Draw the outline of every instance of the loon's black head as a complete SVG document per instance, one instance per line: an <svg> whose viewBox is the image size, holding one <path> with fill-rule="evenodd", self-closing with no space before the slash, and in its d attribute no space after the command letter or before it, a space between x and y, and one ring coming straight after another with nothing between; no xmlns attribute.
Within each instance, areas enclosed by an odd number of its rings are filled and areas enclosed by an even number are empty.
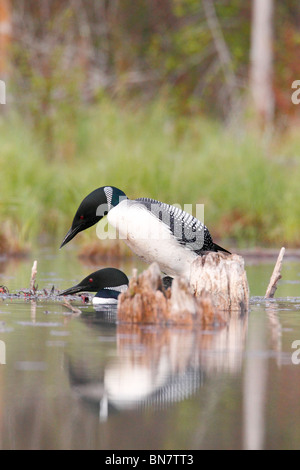
<svg viewBox="0 0 300 470"><path fill-rule="evenodd" d="M114 207L126 197L125 193L116 187L110 186L106 186L96 189L84 198L77 210L70 229L64 238L60 248L61 248L75 237L80 232L94 225L104 217L112 207Z"/></svg>
<svg viewBox="0 0 300 470"><path fill-rule="evenodd" d="M120 287L118 286L128 285L129 281L125 273L115 268L105 268L94 272L85 278L78 284L65 290L60 292L58 295L67 295L74 294L80 292L97 292L102 289L107 288Z"/></svg>

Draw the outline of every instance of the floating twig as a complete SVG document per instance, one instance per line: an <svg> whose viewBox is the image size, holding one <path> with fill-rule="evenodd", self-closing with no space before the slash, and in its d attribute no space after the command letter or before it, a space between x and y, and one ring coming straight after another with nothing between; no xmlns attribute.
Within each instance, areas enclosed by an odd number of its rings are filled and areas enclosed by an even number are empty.
<svg viewBox="0 0 300 470"><path fill-rule="evenodd" d="M81 315L81 310L78 308L73 306L73 304L72 306L68 300L64 299L64 303L62 303L62 305L68 308L74 313L79 315L80 313Z"/></svg>
<svg viewBox="0 0 300 470"><path fill-rule="evenodd" d="M30 290L31 290L36 293L37 287L35 283L36 276L37 272L37 261L35 260L33 264L31 273Z"/></svg>
<svg viewBox="0 0 300 470"><path fill-rule="evenodd" d="M273 298L276 290L278 281L282 278L281 273L282 263L285 252L285 248L283 246L280 251L270 280L265 296L265 298Z"/></svg>

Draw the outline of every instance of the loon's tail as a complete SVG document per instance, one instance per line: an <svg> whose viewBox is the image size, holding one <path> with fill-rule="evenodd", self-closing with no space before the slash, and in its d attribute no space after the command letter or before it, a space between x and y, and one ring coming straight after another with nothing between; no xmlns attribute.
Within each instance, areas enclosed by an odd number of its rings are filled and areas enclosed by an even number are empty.
<svg viewBox="0 0 300 470"><path fill-rule="evenodd" d="M216 252L219 251L225 252L226 253L230 254L232 253L227 250L221 247L215 243L214 244L214 248Z"/></svg>

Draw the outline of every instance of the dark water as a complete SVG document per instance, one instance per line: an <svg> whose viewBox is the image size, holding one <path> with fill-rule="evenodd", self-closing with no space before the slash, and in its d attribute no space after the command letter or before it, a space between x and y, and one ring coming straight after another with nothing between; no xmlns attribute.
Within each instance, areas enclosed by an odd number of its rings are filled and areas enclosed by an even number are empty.
<svg viewBox="0 0 300 470"><path fill-rule="evenodd" d="M5 364L0 364L0 449L147 449L151 450L194 449L299 449L300 443L300 356L292 346L294 341L299 340L295 346L300 350L300 261L286 259L275 300L265 302L263 298L275 261L271 259L260 263L245 260L251 295L251 311L249 317L231 322L227 327L206 331L178 328L146 327L117 325L109 314L96 314L91 306L81 304L82 314L78 316L55 301L39 302L20 300L0 299L0 357ZM59 251L45 249L22 262L0 263L0 284L5 284L11 291L28 288L33 259L38 259L38 289L55 287L62 289L68 287L99 267L82 265L71 250ZM129 274L136 264L135 259L131 263L119 265Z"/></svg>

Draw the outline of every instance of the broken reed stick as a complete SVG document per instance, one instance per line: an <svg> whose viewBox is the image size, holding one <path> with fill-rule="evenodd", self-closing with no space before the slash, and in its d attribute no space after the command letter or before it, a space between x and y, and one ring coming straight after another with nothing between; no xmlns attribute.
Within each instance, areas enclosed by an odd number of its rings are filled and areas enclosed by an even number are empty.
<svg viewBox="0 0 300 470"><path fill-rule="evenodd" d="M278 281L282 278L281 273L282 263L285 252L285 248L283 246L280 251L270 280L265 296L265 298L273 298L276 290Z"/></svg>
<svg viewBox="0 0 300 470"><path fill-rule="evenodd" d="M31 273L30 288L31 290L35 291L36 289L35 281L37 272L37 261L35 260L33 264Z"/></svg>
<svg viewBox="0 0 300 470"><path fill-rule="evenodd" d="M81 314L81 310L78 308L73 306L73 304L72 306L68 300L64 299L64 303L63 301L62 305L70 309L74 314L79 314L77 315Z"/></svg>

